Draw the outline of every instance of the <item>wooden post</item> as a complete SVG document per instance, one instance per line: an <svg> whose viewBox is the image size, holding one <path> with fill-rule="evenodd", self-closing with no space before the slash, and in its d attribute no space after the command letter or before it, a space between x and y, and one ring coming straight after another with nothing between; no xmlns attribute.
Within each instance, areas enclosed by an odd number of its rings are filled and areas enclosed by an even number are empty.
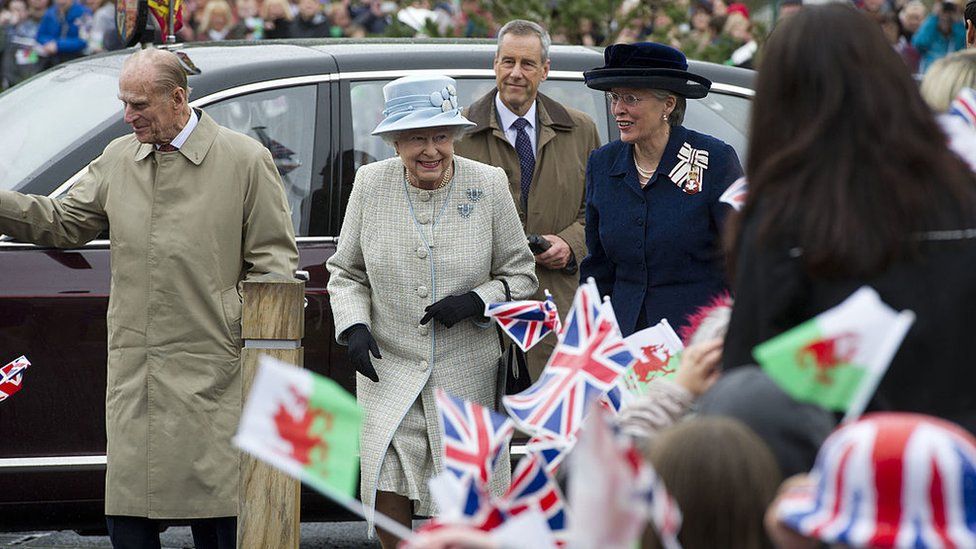
<svg viewBox="0 0 976 549"><path fill-rule="evenodd" d="M267 355L288 363L303 366L303 350L301 343L304 333L304 282L290 279L268 277L243 283L242 337L245 343L242 353L243 396L248 395L255 375L260 355ZM255 548L277 548L298 549L300 534L300 482L242 452L240 476L237 547L242 549Z"/></svg>

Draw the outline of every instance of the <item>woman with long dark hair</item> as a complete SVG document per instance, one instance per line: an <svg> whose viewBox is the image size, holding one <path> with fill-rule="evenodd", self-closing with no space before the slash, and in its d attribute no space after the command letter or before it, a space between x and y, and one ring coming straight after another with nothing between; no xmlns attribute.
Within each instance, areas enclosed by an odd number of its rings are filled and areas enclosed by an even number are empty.
<svg viewBox="0 0 976 549"><path fill-rule="evenodd" d="M731 259L736 299L725 347L725 367L752 363L752 347L840 303L862 284L872 285L892 308L914 310L917 317L875 395L872 407L924 412L952 419L972 430L976 427L976 370L970 366L976 356L976 182L967 166L947 148L945 138L905 67L873 21L843 5L810 6L775 29L766 47L754 101L747 173L750 194L741 215L731 222Z"/></svg>

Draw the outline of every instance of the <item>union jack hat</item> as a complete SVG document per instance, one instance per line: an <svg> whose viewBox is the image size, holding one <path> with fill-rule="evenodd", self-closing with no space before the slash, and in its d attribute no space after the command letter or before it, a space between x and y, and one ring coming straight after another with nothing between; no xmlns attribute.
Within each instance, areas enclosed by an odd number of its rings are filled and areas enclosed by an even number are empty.
<svg viewBox="0 0 976 549"><path fill-rule="evenodd" d="M976 547L976 438L952 423L928 416L904 413L877 413L837 429L823 444L811 473L812 485L785 494L776 510L781 521L803 535L831 544L843 544L855 547L910 547L915 548Z"/></svg>

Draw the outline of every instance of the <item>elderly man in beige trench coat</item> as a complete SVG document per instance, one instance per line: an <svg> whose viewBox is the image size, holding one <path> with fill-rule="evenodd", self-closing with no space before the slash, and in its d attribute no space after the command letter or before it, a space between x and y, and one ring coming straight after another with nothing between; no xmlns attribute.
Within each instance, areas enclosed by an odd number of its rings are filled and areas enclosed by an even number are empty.
<svg viewBox="0 0 976 549"><path fill-rule="evenodd" d="M582 112L566 107L537 91L549 72L549 35L542 27L530 21L513 20L500 29L494 65L496 88L472 104L464 113L477 126L455 146L458 155L504 169L509 181L509 187L526 233L541 235L552 244L548 251L535 255L539 289L533 299L544 299L543 291L548 289L552 294L563 319L572 303L578 283L578 272L564 268L574 260L577 265L586 255L584 228L585 168L589 153L601 145L594 121ZM530 375L537 380L555 344L555 337L547 337L528 353ZM523 129L529 150L520 153L517 123L520 119L528 123ZM533 158L528 165L521 156L527 153ZM522 174L525 165L532 173Z"/></svg>
<svg viewBox="0 0 976 549"><path fill-rule="evenodd" d="M127 122L135 133L112 141L62 199L0 191L0 233L46 246L75 247L93 239L111 225L111 291L108 312L108 349L106 411L107 446L106 509L110 534L115 547L159 547L158 524L159 519L208 519L191 521L196 547L233 547L236 543L238 452L230 444L241 410L240 348L241 280L270 272L292 277L298 262L294 234L283 188L270 153L255 140L219 126L205 113L189 109L186 75L176 55L153 48L132 54L122 69L119 86Z"/></svg>

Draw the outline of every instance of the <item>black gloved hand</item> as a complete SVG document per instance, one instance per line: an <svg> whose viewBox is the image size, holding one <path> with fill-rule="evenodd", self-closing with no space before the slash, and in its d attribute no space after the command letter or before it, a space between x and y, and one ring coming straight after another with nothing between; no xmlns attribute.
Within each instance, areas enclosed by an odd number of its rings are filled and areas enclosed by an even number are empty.
<svg viewBox="0 0 976 549"><path fill-rule="evenodd" d="M378 376L371 362L370 353L377 358L382 358L376 342L365 324L356 324L345 330L345 335L347 342L347 356L350 362L357 371L374 382L378 382Z"/></svg>
<svg viewBox="0 0 976 549"><path fill-rule="evenodd" d="M449 329L462 320L473 317L483 315L485 305L479 296L473 291L462 295L448 296L432 304L425 308L426 313L420 320L420 324L427 324L432 318Z"/></svg>

